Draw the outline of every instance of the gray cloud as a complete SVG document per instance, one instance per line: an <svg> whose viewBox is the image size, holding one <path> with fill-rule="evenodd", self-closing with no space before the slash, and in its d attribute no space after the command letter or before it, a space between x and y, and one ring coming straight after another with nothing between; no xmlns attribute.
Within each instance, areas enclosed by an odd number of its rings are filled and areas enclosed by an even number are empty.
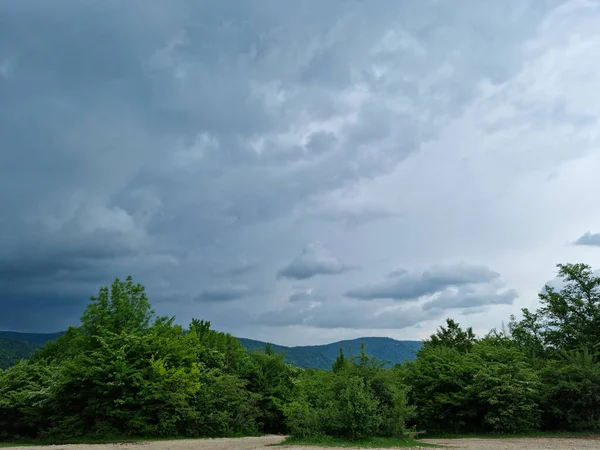
<svg viewBox="0 0 600 450"><path fill-rule="evenodd" d="M308 279L318 275L338 275L353 269L356 267L344 264L330 254L326 248L319 242L308 244L304 247L301 255L295 259L277 273L277 278L290 278L300 280Z"/></svg>
<svg viewBox="0 0 600 450"><path fill-rule="evenodd" d="M215 276L220 277L226 278L237 277L250 274L257 271L260 267L260 261L250 261L244 259L244 260L226 267L215 268L213 272Z"/></svg>
<svg viewBox="0 0 600 450"><path fill-rule="evenodd" d="M541 161L558 161L570 142L585 151L597 112L588 96L597 91L588 57L578 61L575 55L596 54L597 13L573 2L524 0L467 0L463 8L433 0L410 3L384 0L379 5L353 0L310 1L282 4L260 0L248 2L145 1L7 0L0 2L0 268L0 328L55 331L75 322L97 287L130 274L145 285L161 312L180 315L183 323L199 310L192 300L203 301L202 313L224 318L221 326L228 326L226 308L239 305L239 316L265 314L261 323L283 321L267 313L291 305L289 323L301 321L312 301L289 301L289 282L273 278L310 279L312 288L328 298L306 322L318 327L407 326L438 314L437 310L406 309L384 314L342 296L352 285L366 286L349 292L359 298L406 298L446 286L465 286L491 275L445 273L405 274L372 284L396 262L405 267L436 264L458 253L468 260L487 260L512 244L527 224L504 223L502 217L529 217L512 201L503 203L493 181L498 177L502 192L524 185L505 181L515 165L537 171ZM305 243L319 240L324 244L280 268ZM544 154L509 150L524 148L544 148ZM471 152L474 142L485 142L486 149ZM559 175L543 186L561 182L562 171L552 167ZM349 262L359 262L363 270L350 272ZM549 149L550 142L564 150Z"/></svg>
<svg viewBox="0 0 600 450"><path fill-rule="evenodd" d="M426 295L430 295L448 288L465 285L490 282L499 278L499 274L483 266L464 264L441 266L435 266L421 273L409 273L405 271L392 272L388 278L379 284L373 284L353 289L346 292L347 297L365 300L382 299L386 298L407 301L412 301Z"/></svg>
<svg viewBox="0 0 600 450"><path fill-rule="evenodd" d="M432 310L426 311L419 307L413 307L396 309L378 310L368 307L362 302L332 302L322 304L308 305L296 303L282 309L265 312L258 317L258 323L275 327L300 325L313 328L340 328L361 330L370 329L401 329L413 326L424 321L441 317L442 313L438 310Z"/></svg>
<svg viewBox="0 0 600 450"><path fill-rule="evenodd" d="M236 300L244 297L254 292L253 289L244 285L225 285L221 286L213 287L202 290L195 298L196 301L203 302L224 302Z"/></svg>
<svg viewBox="0 0 600 450"><path fill-rule="evenodd" d="M328 210L315 213L308 216L310 218L320 219L332 222L342 223L349 229L374 221L383 221L403 217L399 214L391 211L385 208L381 208L376 206L369 206L365 207L352 209L333 209L329 208Z"/></svg>
<svg viewBox="0 0 600 450"><path fill-rule="evenodd" d="M290 303L303 302L320 302L324 300L325 296L321 293L311 288L295 292L289 296L288 300Z"/></svg>
<svg viewBox="0 0 600 450"><path fill-rule="evenodd" d="M597 233L593 234L589 232L586 232L574 242L574 245L585 246L600 246L600 233Z"/></svg>
<svg viewBox="0 0 600 450"><path fill-rule="evenodd" d="M423 310L442 309L440 310L455 309L467 309L476 308L493 305L511 305L518 296L518 294L514 289L498 292L462 292L459 290L456 292L445 292L441 294L433 300L426 302L423 306Z"/></svg>

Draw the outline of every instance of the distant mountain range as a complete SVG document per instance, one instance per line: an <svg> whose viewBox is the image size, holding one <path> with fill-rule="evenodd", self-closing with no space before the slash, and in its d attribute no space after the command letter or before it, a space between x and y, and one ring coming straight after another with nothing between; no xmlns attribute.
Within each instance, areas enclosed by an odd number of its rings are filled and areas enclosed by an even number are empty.
<svg viewBox="0 0 600 450"><path fill-rule="evenodd" d="M339 353L340 346L344 349L345 355L356 354L360 352L361 343L364 343L368 354L386 362L391 365L414 359L416 353L422 345L422 341L400 341L385 337L366 337L350 340L346 340L324 345L290 347L271 344L272 350L279 354L283 353L287 362L292 363L299 367L322 369L329 369ZM0 331L0 368L8 367L20 359L25 358L29 355L38 347L59 337L62 333L25 333ZM238 338L244 347L249 350L262 350L267 346L266 342L242 338Z"/></svg>
<svg viewBox="0 0 600 450"><path fill-rule="evenodd" d="M385 337L365 337L351 340L345 340L323 345L290 347L271 344L271 348L277 353L285 354L287 362L294 363L297 367L324 369L330 369L338 355L341 346L347 356L351 354L357 355L360 351L361 343L365 344L367 354L386 362L388 366L414 359L416 353L422 346L422 341L401 341ZM244 347L250 350L264 349L267 344L263 342L244 338L238 338Z"/></svg>

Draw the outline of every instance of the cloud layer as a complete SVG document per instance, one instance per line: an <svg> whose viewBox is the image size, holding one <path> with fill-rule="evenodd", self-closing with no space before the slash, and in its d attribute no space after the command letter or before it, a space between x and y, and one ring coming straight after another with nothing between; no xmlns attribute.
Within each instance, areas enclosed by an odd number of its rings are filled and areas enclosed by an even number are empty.
<svg viewBox="0 0 600 450"><path fill-rule="evenodd" d="M291 344L308 344L373 333L415 339L433 331L445 314L458 314L485 331L523 306L535 306L537 292L558 262L581 261L600 267L595 235L585 231L600 229L600 213L590 206L590 193L600 190L599 80L600 10L594 2L579 0L468 0L460 6L433 0L414 2L345 0L290 2L202 2L179 0L163 4L145 1L4 0L0 8L0 328L30 331L56 331L76 322L90 296L117 276L131 275L145 285L159 313L176 315L182 323L199 316L234 334Z"/></svg>
<svg viewBox="0 0 600 450"><path fill-rule="evenodd" d="M586 233L576 240L574 244L576 245L587 246L593 246L600 247L600 233L597 233L593 234L589 232L586 232Z"/></svg>
<svg viewBox="0 0 600 450"><path fill-rule="evenodd" d="M351 270L355 267L343 263L333 256L325 249L321 243L317 243L307 244L304 248L301 255L280 270L277 274L277 278L289 278L299 280L303 280L311 278L317 275L337 275Z"/></svg>
<svg viewBox="0 0 600 450"><path fill-rule="evenodd" d="M345 296L365 300L383 299L387 298L397 300L414 300L426 295L430 295L448 288L474 284L490 282L498 278L499 274L490 270L484 266L462 264L448 266L436 266L421 273L413 274L403 271L390 272L388 279L378 284L373 284L349 290Z"/></svg>

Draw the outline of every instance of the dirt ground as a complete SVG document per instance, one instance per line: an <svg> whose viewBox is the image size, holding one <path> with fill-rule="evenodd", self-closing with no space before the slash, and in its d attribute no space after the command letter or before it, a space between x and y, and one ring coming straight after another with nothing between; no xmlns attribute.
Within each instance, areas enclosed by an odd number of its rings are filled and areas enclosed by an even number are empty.
<svg viewBox="0 0 600 450"><path fill-rule="evenodd" d="M423 442L434 444L442 445L455 450L569 450L600 449L600 437L578 438L555 438L524 438L502 439L483 439L479 438L461 439L443 439L433 440L422 439Z"/></svg>
<svg viewBox="0 0 600 450"><path fill-rule="evenodd" d="M284 439L280 436L266 436L262 437L251 438L163 441L119 444L73 445L62 445L50 446L51 450L250 450L263 449L269 445L279 443ZM444 445L453 450L569 450L600 449L600 437L595 438L555 438L499 439L458 439L422 440L428 443ZM289 447L285 446L276 448L284 449L288 448L299 450L318 449L322 447L301 447L297 446ZM49 450L49 447L25 447L29 450ZM23 447L9 448L7 449L23 450Z"/></svg>

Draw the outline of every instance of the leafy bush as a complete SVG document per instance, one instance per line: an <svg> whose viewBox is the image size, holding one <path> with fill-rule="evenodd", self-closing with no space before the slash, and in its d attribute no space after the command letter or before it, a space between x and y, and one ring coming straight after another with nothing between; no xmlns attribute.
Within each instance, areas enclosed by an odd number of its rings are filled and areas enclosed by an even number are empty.
<svg viewBox="0 0 600 450"><path fill-rule="evenodd" d="M540 411L539 404L541 383L538 374L535 369L525 362L525 357L514 345L510 340L497 336L484 339L476 344L469 356L475 359L473 364L477 369L474 375L472 383L468 389L469 397L477 399L478 405L477 417L482 417L481 429L497 433L508 433L527 432L537 430L540 424Z"/></svg>
<svg viewBox="0 0 600 450"><path fill-rule="evenodd" d="M394 372L383 368L383 364L373 358L369 358L363 350L358 358L346 359L342 352L334 364L335 370L331 372L313 371L305 371L296 385L294 395L296 400L289 404L284 409L289 429L294 438L310 438L327 436L352 440L357 440L378 436L382 437L401 436L405 429L405 419L411 414L406 399L406 389L402 384L401 378Z"/></svg>

